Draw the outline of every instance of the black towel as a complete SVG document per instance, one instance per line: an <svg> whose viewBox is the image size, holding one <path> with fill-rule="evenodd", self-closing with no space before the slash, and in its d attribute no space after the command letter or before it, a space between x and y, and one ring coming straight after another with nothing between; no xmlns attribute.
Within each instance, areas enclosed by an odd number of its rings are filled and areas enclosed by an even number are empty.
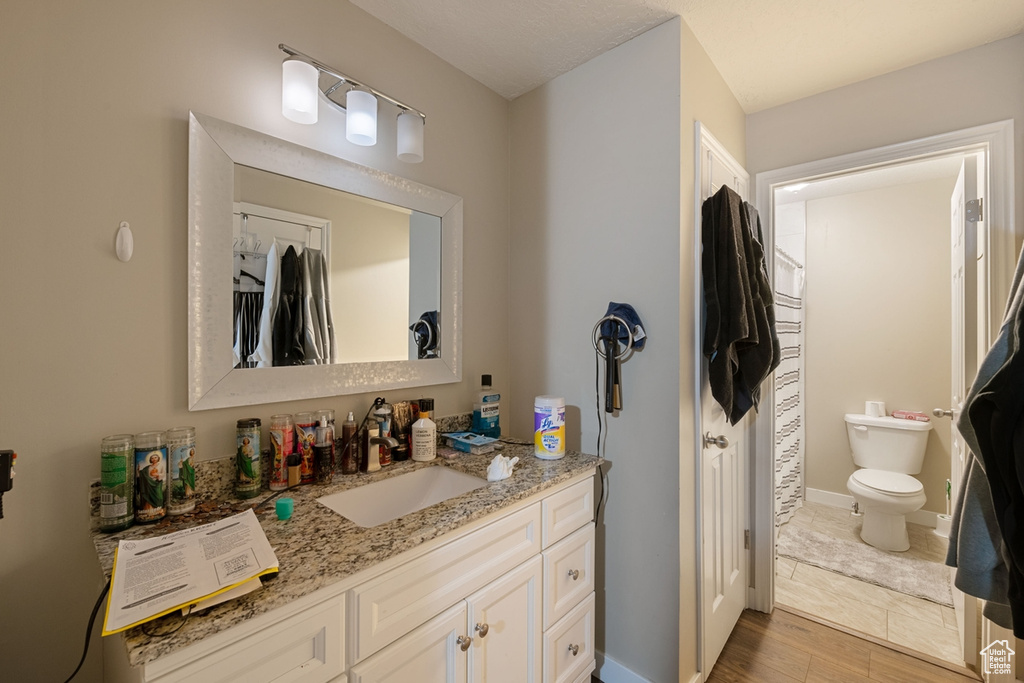
<svg viewBox="0 0 1024 683"><path fill-rule="evenodd" d="M702 265L706 310L703 353L709 360L709 377L713 396L726 412L732 425L738 423L752 406L756 409L760 396L760 384L779 363L780 352L775 323L773 294L767 274L759 220L756 209L743 201L737 193L726 185L702 205Z"/></svg>

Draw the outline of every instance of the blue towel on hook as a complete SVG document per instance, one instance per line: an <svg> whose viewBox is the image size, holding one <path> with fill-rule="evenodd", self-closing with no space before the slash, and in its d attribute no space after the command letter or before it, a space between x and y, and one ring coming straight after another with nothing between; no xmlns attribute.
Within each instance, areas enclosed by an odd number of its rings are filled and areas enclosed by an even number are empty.
<svg viewBox="0 0 1024 683"><path fill-rule="evenodd" d="M642 322L633 307L629 304L610 302L605 316L614 316L626 322L633 336L633 349L642 350L646 341L646 336ZM619 342L626 346L629 342L629 333L614 321L606 320L601 324L601 336L610 338L617 334Z"/></svg>

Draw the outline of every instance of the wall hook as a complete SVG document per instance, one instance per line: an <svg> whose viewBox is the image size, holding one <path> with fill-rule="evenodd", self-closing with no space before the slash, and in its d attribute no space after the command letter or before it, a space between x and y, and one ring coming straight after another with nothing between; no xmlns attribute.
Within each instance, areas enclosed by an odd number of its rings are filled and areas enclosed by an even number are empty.
<svg viewBox="0 0 1024 683"><path fill-rule="evenodd" d="M117 257L123 262L127 262L131 259L133 252L133 237L128 221L122 221L119 226L119 229L116 236L115 249Z"/></svg>

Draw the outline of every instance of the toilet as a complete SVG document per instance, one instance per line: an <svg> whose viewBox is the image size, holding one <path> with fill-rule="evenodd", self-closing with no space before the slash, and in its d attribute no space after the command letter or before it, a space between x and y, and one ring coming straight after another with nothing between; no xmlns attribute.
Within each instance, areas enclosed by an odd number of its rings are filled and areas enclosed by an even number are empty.
<svg viewBox="0 0 1024 683"><path fill-rule="evenodd" d="M844 418L854 463L859 468L848 478L847 487L864 518L860 537L867 543L885 551L907 551L910 546L906 525L906 515L921 508L927 500L922 484L911 475L920 473L931 423L884 416L878 417L860 414L846 414Z"/></svg>

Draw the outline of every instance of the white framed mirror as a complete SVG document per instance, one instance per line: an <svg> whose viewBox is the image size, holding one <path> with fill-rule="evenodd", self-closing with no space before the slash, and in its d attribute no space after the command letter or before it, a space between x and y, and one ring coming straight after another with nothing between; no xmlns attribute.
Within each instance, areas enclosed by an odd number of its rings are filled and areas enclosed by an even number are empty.
<svg viewBox="0 0 1024 683"><path fill-rule="evenodd" d="M451 383L461 381L462 305L462 198L420 184L197 113L190 113L189 158L189 303L188 326L189 362L189 410L201 410ZM325 249L325 268L331 272L330 298L334 304L333 327L337 350L333 358L282 365L247 363L248 350L239 355L236 313L240 252L267 253L267 233L257 234L255 221L246 223L259 209L278 221L297 215L317 217L312 247ZM365 216L368 209L389 211L406 226L402 232L351 219L351 215ZM375 240L389 248L376 263L356 249L355 238L372 245ZM436 312L436 334L426 350L419 318ZM282 250L293 236L274 240ZM331 209L335 201L347 202L348 209ZM326 196L326 201L293 199ZM250 280L243 276L243 289L262 274Z"/></svg>

